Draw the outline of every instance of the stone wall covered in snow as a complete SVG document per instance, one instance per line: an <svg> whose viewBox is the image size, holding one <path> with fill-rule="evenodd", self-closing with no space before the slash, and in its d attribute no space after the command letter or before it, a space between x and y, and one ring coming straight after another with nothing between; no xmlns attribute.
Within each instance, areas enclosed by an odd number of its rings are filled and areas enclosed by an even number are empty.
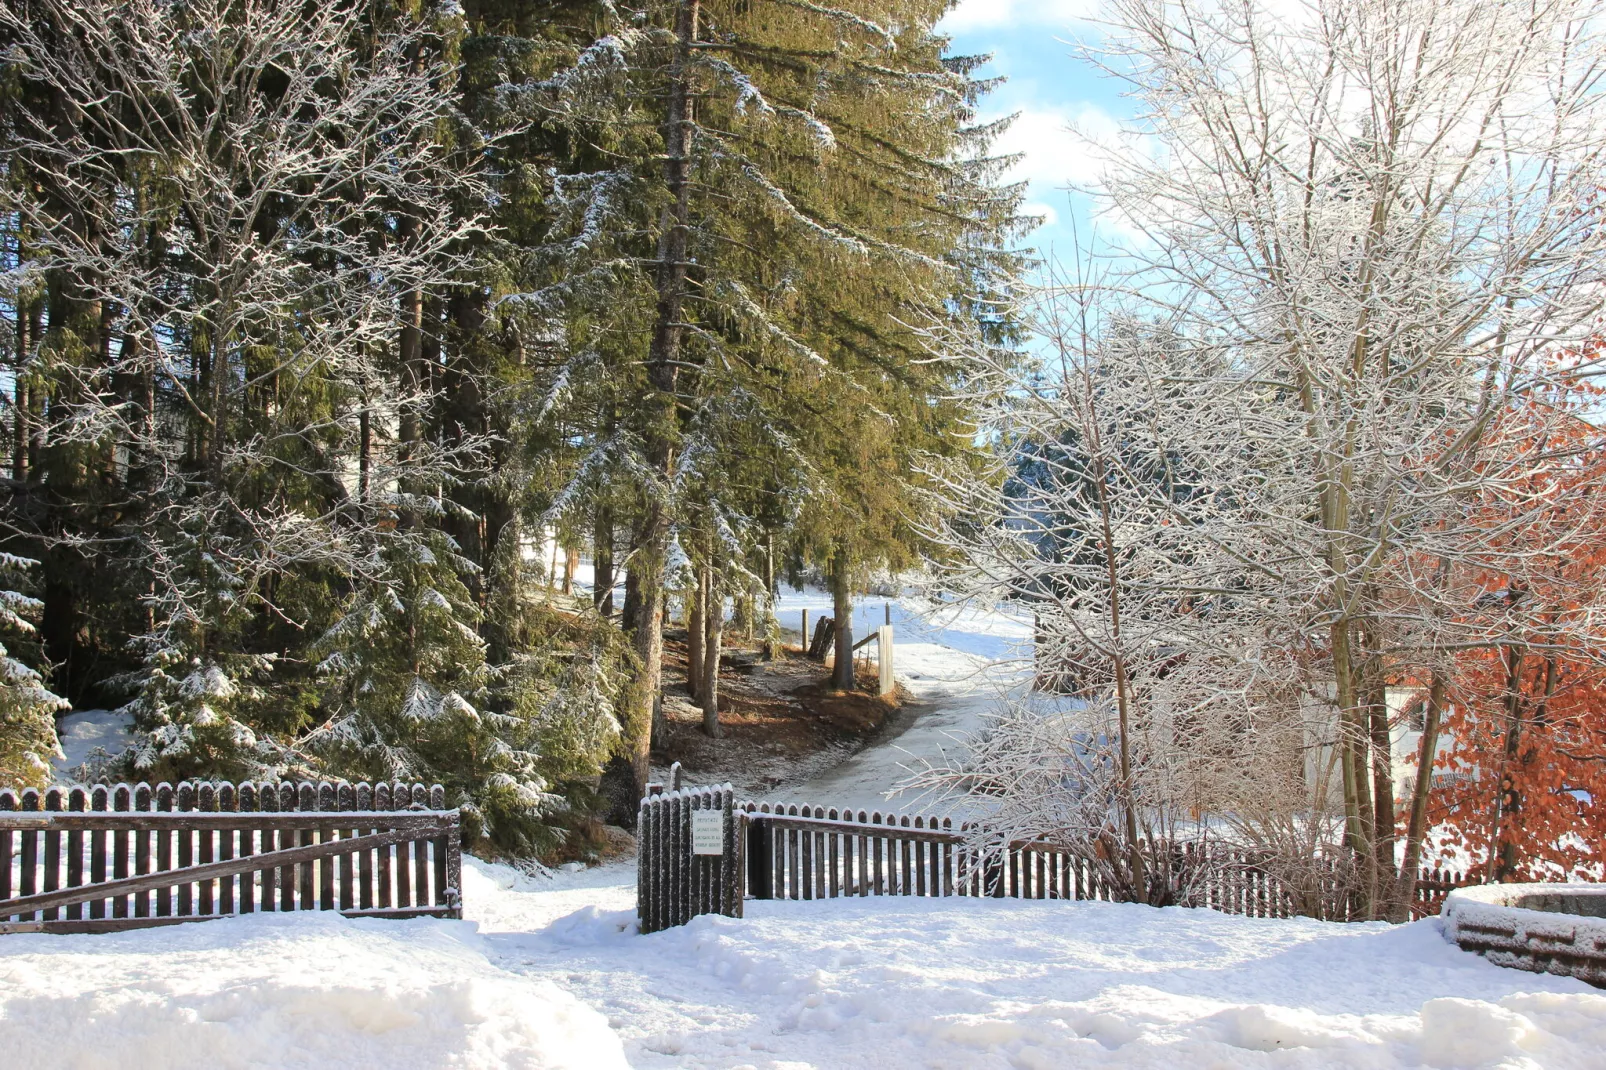
<svg viewBox="0 0 1606 1070"><path fill-rule="evenodd" d="M1464 949L1480 954L1499 965L1531 971L1576 977L1598 987L1606 987L1606 884L1503 884L1457 889L1447 897L1442 912L1445 936Z"/></svg>

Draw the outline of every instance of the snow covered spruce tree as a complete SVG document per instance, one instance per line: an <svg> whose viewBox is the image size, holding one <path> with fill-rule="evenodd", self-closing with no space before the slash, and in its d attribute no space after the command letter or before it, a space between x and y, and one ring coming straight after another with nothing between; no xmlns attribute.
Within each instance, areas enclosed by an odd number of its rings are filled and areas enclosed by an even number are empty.
<svg viewBox="0 0 1606 1070"><path fill-rule="evenodd" d="M1152 361L1146 405L1185 391L1196 415L1163 433L1180 436L1194 490L1166 506L1166 523L1204 534L1199 554L1165 555L1192 568L1210 558L1235 564L1165 611L1160 627L1178 627L1215 605L1239 619L1233 658L1250 672L1238 689L1257 716L1281 703L1301 724L1313 768L1293 784L1312 792L1330 769L1363 914L1400 916L1416 877L1422 823L1413 820L1405 872L1395 872L1397 833L1388 687L1429 681L1464 646L1509 646L1500 614L1467 612L1465 573L1521 575L1523 554L1502 554L1493 531L1468 519L1486 496L1535 519L1554 507L1535 479L1532 449L1508 450L1494 432L1559 374L1588 378L1597 372L1586 340L1599 320L1603 255L1597 189L1606 136L1596 4L1566 3L1532 8L1475 2L1318 4L1292 10L1134 1L1117 3L1105 60L1147 105L1135 140L1112 149L1100 193L1130 234L1130 273L1104 282L1138 320L1165 324L1178 358ZM1582 615L1568 648L1599 648ZM1073 649L1098 649L1072 627L1066 640ZM1098 552L1131 544L1113 530ZM1163 548L1162 530L1138 541ZM1260 715L1227 734L1252 733Z"/></svg>
<svg viewBox="0 0 1606 1070"><path fill-rule="evenodd" d="M37 663L37 631L35 623L42 603L24 592L26 574L37 566L36 562L0 552L0 666L0 776L6 783L39 786L49 782L50 762L60 751L53 714L69 705L64 699L50 691L39 671L28 662Z"/></svg>
<svg viewBox="0 0 1606 1070"><path fill-rule="evenodd" d="M331 767L354 779L438 781L446 785L465 812L465 834L472 842L487 838L511 852L528 854L538 845L543 810L554 803L536 766L532 732L526 720L495 711L491 701L493 680L484 642L476 628L480 614L462 577L475 569L445 534L427 524L401 526L375 542L361 568L370 577L335 623L313 648L321 656L320 669L335 685L324 701L333 718L305 739L303 746L321 755Z"/></svg>
<svg viewBox="0 0 1606 1070"><path fill-rule="evenodd" d="M271 772L283 767L283 751L256 738L265 730L285 741L308 722L320 684L304 651L361 574L358 549L394 518L369 499L395 493L403 469L414 490L446 483L475 444L416 442L414 415L432 388L406 353L395 363L390 347L407 346L411 295L454 278L476 221L453 210L475 179L446 165L438 129L452 115L438 26L396 13L340 8L312 13L277 0L219 0L194 4L66 4L46 0L9 7L0 20L14 102L3 143L10 217L28 239L21 274L42 281L46 317L29 345L45 422L32 431L50 454L28 487L40 504L69 500L91 483L100 512L122 517L95 533L120 550L119 597L144 612L125 624L143 664L124 678L140 693L130 708L145 739L134 755L141 775ZM29 536L48 546L76 516L17 510Z"/></svg>
<svg viewBox="0 0 1606 1070"><path fill-rule="evenodd" d="M692 512L723 516L731 530L752 533L745 553L769 552L774 529L724 496L729 480L704 478L687 493L690 476L741 468L730 441L711 436L740 422L781 465L778 486L804 484L815 494L865 479L840 442L876 420L891 430L856 442L894 469L886 440L952 435L935 396L946 390L943 367L918 365L919 348L904 321L950 314L949 298L968 292L1015 228L1019 193L995 186L996 166L979 157L991 131L970 129L978 86L964 62L946 60L932 28L945 7L904 1L825 7L771 0L756 5L677 1L626 12L545 89L548 120L607 149L553 175L555 280L522 296L526 308L548 311L573 355L561 381L593 404L588 448L573 463L573 486L604 471L606 485L630 499L627 616L640 676L625 724L635 780L644 779L661 658L664 558L678 524ZM603 369L621 386L617 395L580 387ZM709 416L724 405L734 419Z"/></svg>

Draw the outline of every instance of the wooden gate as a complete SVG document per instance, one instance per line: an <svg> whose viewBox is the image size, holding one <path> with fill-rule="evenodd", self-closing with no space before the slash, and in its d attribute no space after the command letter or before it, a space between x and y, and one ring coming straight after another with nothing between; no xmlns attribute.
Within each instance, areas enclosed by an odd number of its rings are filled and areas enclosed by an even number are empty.
<svg viewBox="0 0 1606 1070"><path fill-rule="evenodd" d="M460 813L447 807L441 785L316 782L144 784L0 791L0 932L99 932L187 922L261 911L337 910L346 915L400 918L420 916L461 917Z"/></svg>
<svg viewBox="0 0 1606 1070"><path fill-rule="evenodd" d="M660 789L641 800L637 828L638 852L638 926L644 935L687 923L695 915L711 913L742 917L741 856L742 842L731 784L714 787L688 787L664 792Z"/></svg>

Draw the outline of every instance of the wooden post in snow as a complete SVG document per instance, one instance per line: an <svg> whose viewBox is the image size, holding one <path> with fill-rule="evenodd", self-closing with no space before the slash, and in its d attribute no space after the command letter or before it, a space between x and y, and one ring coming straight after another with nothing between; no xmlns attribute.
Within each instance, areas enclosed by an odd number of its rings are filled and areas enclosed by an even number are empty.
<svg viewBox="0 0 1606 1070"><path fill-rule="evenodd" d="M895 688L894 667L894 627L890 624L885 624L878 631L879 694L884 696L892 693Z"/></svg>

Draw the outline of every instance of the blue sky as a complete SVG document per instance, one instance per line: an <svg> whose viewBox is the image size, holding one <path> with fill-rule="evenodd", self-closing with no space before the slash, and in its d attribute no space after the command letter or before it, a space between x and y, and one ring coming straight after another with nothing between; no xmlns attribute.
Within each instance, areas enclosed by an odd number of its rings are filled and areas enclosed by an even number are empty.
<svg viewBox="0 0 1606 1070"><path fill-rule="evenodd" d="M997 148L1002 152L1025 154L1014 175L1029 181L1031 210L1049 219L1030 239L1043 253L1071 259L1073 241L1071 223L1074 217L1085 243L1090 233L1089 204L1084 196L1066 192L1067 184L1089 182L1096 173L1095 164L1070 128L1094 138L1107 138L1132 108L1121 94L1121 85L1075 55L1077 42L1096 39L1097 27L1090 21L1098 0L963 0L938 27L951 37L954 54L993 54L993 62L980 73L1008 78L983 104L984 119L1019 113L1019 118Z"/></svg>

